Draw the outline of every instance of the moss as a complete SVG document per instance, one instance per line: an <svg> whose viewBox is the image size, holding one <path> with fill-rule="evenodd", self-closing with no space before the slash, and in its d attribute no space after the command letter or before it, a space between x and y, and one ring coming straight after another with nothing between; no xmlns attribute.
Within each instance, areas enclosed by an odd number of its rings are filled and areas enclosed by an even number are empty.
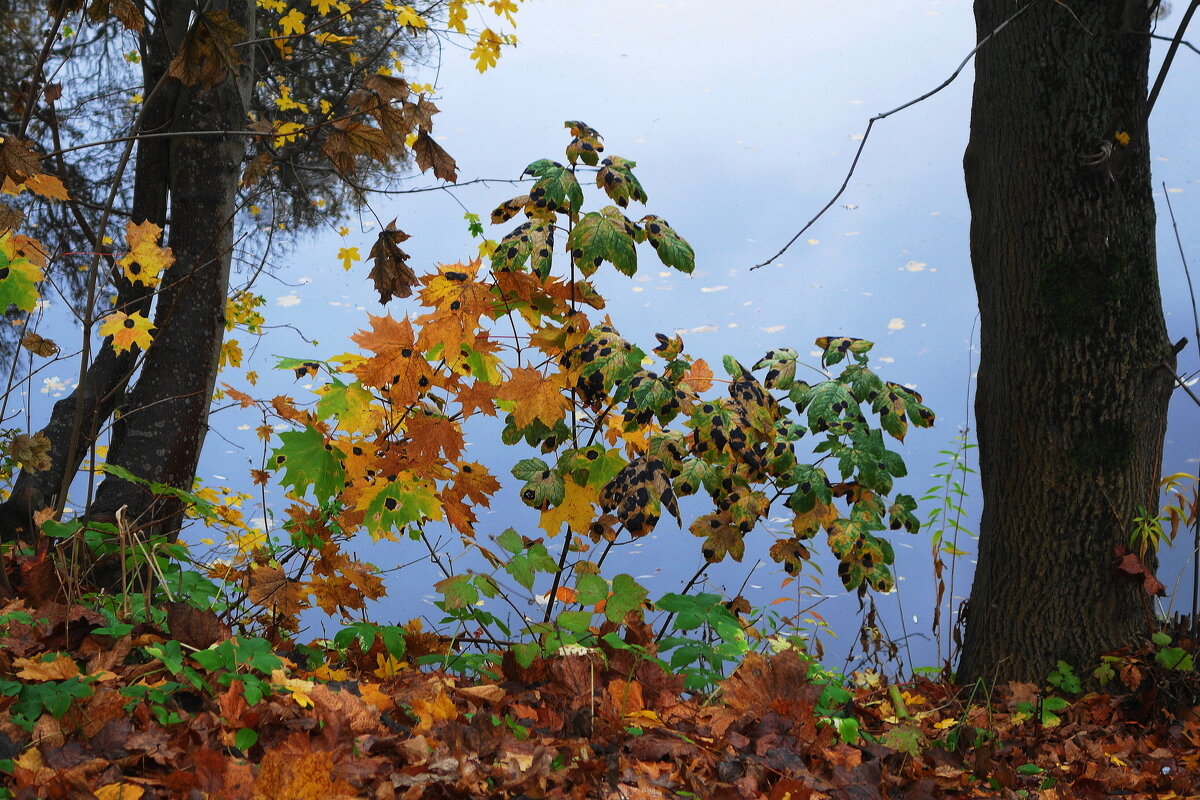
<svg viewBox="0 0 1200 800"><path fill-rule="evenodd" d="M1130 426L1117 422L1103 422L1080 433L1070 447L1069 456L1074 466L1082 472L1103 473L1119 472L1130 467L1137 443L1137 438Z"/></svg>

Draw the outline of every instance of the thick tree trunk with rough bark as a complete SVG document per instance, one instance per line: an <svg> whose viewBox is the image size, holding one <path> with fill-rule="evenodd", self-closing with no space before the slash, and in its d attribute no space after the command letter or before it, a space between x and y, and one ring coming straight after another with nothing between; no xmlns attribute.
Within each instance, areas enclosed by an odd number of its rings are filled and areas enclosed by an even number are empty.
<svg viewBox="0 0 1200 800"><path fill-rule="evenodd" d="M1078 667L1094 663L1101 652L1127 645L1146 632L1149 599L1138 585L1114 574L1115 550L1128 543L1133 520L1140 508L1154 509L1175 360L1163 318L1155 252L1155 214L1145 122L1149 40L1146 4L1115 0L1068 3L1037 2L982 48L977 57L970 141L963 161L972 214L971 251L981 317L981 351L976 412L984 506L975 581L965 612L966 636L958 674L961 681L1043 680L1060 658ZM978 36L984 37L1025 4L1025 0L976 0ZM1123 131L1132 135L1128 148L1120 144Z"/></svg>

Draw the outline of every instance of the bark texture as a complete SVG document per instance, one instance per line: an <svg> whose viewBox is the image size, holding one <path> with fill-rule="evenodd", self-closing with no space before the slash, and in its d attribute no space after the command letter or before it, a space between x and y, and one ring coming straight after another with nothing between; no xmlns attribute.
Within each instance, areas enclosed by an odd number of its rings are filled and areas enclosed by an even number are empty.
<svg viewBox="0 0 1200 800"><path fill-rule="evenodd" d="M1148 599L1137 584L1114 575L1115 549L1128 544L1133 516L1155 506L1174 362L1162 312L1155 251L1155 213L1144 115L1150 42L1145 4L1115 0L1090 0L1080 4L1036 3L978 52L971 129L964 166L971 211L971 253L981 315L981 351L976 412L984 506L975 581L965 612L966 631L959 680L1043 680L1059 658L1080 667L1146 633ZM1025 0L976 0L978 37L984 37L1025 4ZM1113 145L1111 157L1089 166L1083 157L1103 151L1103 141ZM1115 143L1121 131L1133 136L1128 148Z"/></svg>

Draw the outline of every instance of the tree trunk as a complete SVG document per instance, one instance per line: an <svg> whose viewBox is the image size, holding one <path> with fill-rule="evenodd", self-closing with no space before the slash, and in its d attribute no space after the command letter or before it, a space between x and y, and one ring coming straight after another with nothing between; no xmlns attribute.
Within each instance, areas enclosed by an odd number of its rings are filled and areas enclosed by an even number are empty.
<svg viewBox="0 0 1200 800"><path fill-rule="evenodd" d="M244 136L219 134L223 131L239 131L245 128L253 75L253 51L244 47L240 55L248 63L209 88L202 83L180 87L170 128L179 134L170 139L169 164L170 218L168 242L176 259L163 276L154 317L155 337L120 419L116 421L108 460L139 476L190 491L205 436L223 336L237 202L237 187L246 150ZM100 485L90 515L103 517L125 507L128 519L138 528L157 528L173 534L178 526L179 503L151 496L144 488L110 476ZM254 34L255 0L197 3L194 11L225 9L250 40ZM178 17L186 25L187 12Z"/></svg>
<svg viewBox="0 0 1200 800"><path fill-rule="evenodd" d="M971 215L971 254L981 316L981 347L976 414L984 505L975 582L965 612L966 636L958 674L960 681L1043 680L1059 659L1078 667L1095 663L1101 653L1129 644L1145 633L1150 601L1138 584L1114 574L1115 550L1128 544L1134 516L1155 509L1174 359L1161 308L1155 250L1155 217L1145 119L1149 48L1147 4L1113 0L1090 0L1076 4L1037 2L978 52L971 129L964 165ZM984 37L1025 4L1025 0L976 0L978 37ZM1084 156L1098 153L1099 164L1087 165ZM1122 131L1133 137L1124 147Z"/></svg>

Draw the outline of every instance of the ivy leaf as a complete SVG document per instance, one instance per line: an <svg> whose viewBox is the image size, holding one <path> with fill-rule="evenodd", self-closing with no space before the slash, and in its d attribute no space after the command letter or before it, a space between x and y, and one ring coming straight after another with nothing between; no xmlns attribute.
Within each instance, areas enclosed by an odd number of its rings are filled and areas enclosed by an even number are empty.
<svg viewBox="0 0 1200 800"><path fill-rule="evenodd" d="M590 212L584 215L570 233L567 243L576 264L585 276L593 274L603 262L607 261L626 276L633 276L637 270L636 244L644 238L645 233L613 206L606 206L599 212Z"/></svg>
<svg viewBox="0 0 1200 800"><path fill-rule="evenodd" d="M769 369L763 383L768 389L789 390L793 387L798 359L798 353L792 348L770 349L754 366L754 370L765 368Z"/></svg>
<svg viewBox="0 0 1200 800"><path fill-rule="evenodd" d="M590 166L596 166L599 158L598 154L604 150L600 134L594 129L580 121L566 121L563 126L569 128L573 138L567 147L566 152L569 161L573 165L580 161Z"/></svg>
<svg viewBox="0 0 1200 800"><path fill-rule="evenodd" d="M636 166L636 162L613 156L604 159L596 178L596 185L600 188L619 206L623 208L627 207L631 199L643 203L647 202L647 196L640 183L631 171Z"/></svg>
<svg viewBox="0 0 1200 800"><path fill-rule="evenodd" d="M552 263L555 227L550 220L536 219L524 223L506 235L497 247L491 258L491 269L500 272L517 271L529 260L531 269L544 280L549 276Z"/></svg>
<svg viewBox="0 0 1200 800"><path fill-rule="evenodd" d="M272 451L270 465L273 470L283 470L284 474L279 480L280 486L292 488L298 497L303 497L310 486L318 503L325 503L340 491L345 481L345 473L341 461L345 454L325 441L325 437L313 427L307 426L303 431L286 431L279 434L280 446Z"/></svg>
<svg viewBox="0 0 1200 800"><path fill-rule="evenodd" d="M833 365L843 360L847 353L854 354L859 363L865 363L865 355L873 346L873 342L850 337L821 337L815 340L815 345L823 350L822 365L827 366Z"/></svg>
<svg viewBox="0 0 1200 800"><path fill-rule="evenodd" d="M663 264L688 274L693 272L695 264L695 254L690 244L686 241L664 220L654 215L646 215L640 221L649 242L656 252Z"/></svg>
<svg viewBox="0 0 1200 800"><path fill-rule="evenodd" d="M573 172L558 162L547 159L541 159L528 165L522 174L528 174L539 178L531 190L529 196L535 208L553 212L563 211L572 214L578 212L583 203L582 190Z"/></svg>

